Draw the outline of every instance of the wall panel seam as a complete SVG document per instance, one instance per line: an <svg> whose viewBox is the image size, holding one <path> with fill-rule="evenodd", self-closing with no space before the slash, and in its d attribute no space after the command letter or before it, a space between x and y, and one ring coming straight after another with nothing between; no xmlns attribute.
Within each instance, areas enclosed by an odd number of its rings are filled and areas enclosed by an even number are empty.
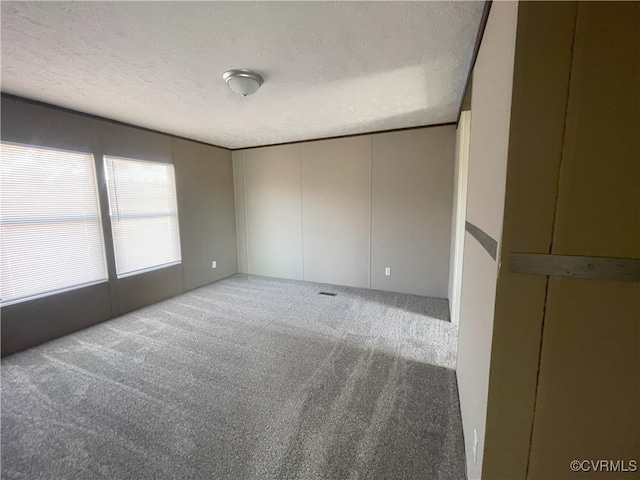
<svg viewBox="0 0 640 480"><path fill-rule="evenodd" d="M236 241L238 273L240 273L241 265L242 247L240 243L240 229L243 228L240 221L240 214L239 209L241 208L239 194L240 196L239 187L241 180L238 170L240 163L239 159L240 155L236 156L232 151L232 168L234 192L234 210L236 222Z"/></svg>
<svg viewBox="0 0 640 480"><path fill-rule="evenodd" d="M370 135L370 166L369 205L369 251L368 274L368 288L371 289L372 271L372 232L373 190L373 144L374 142L373 135Z"/></svg>
<svg viewBox="0 0 640 480"><path fill-rule="evenodd" d="M247 189L246 184L245 165L244 160L244 153L240 151L240 163L242 170L242 182L243 204L244 214L245 246L245 259L246 273L250 275L249 256L248 226L247 204L246 193Z"/></svg>
<svg viewBox="0 0 640 480"><path fill-rule="evenodd" d="M561 142L562 147L560 154L557 176L555 201L553 208L553 215L551 221L551 228L548 254L553 254L553 246L555 242L557 233L556 228L556 224L558 220L558 214L559 194L562 182L565 156L567 137L567 126L569 118L572 84L576 81L575 77L576 59L575 52L576 46L576 38L579 33L578 26L579 5L576 2L573 24L573 34L569 64L569 77L567 83L565 110L564 121ZM548 304L551 285L551 278L547 276L546 281L541 323L540 326L540 339L538 348L537 369L534 390L533 403L531 415L531 426L527 456L526 467L526 479L530 478L531 466L531 461L536 423L536 415L538 407L538 398L540 386L541 372L541 367L545 335L545 327ZM511 259L509 259L510 263L509 267L511 268Z"/></svg>
<svg viewBox="0 0 640 480"><path fill-rule="evenodd" d="M301 217L301 245L302 267L302 280L305 281L305 260L304 237L304 224L303 201L303 176L302 153L302 143L299 146L299 157L300 179L300 195Z"/></svg>

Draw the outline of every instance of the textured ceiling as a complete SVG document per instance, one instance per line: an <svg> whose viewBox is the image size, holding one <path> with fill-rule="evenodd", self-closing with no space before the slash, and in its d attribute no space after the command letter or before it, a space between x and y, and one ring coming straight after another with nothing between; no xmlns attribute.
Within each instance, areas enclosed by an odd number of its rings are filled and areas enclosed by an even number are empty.
<svg viewBox="0 0 640 480"><path fill-rule="evenodd" d="M484 4L480 2L18 2L2 1L1 60L2 91L113 119L230 148L235 148L455 121ZM245 98L233 94L222 79L222 73L231 68L250 68L265 76L265 83L255 95Z"/></svg>

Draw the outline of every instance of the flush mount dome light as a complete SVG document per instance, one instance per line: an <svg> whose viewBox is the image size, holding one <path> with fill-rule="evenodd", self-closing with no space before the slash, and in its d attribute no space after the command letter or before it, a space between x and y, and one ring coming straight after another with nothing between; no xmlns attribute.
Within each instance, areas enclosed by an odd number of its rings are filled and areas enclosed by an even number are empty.
<svg viewBox="0 0 640 480"><path fill-rule="evenodd" d="M245 97L256 92L263 83L264 81L263 77L257 73L249 70L241 69L228 70L223 74L223 78L231 89L235 92Z"/></svg>

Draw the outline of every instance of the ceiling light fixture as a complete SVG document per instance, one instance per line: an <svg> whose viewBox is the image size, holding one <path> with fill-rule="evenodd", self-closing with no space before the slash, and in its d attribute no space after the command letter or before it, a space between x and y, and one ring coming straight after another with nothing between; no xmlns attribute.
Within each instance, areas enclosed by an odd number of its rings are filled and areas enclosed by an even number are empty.
<svg viewBox="0 0 640 480"><path fill-rule="evenodd" d="M260 88L264 81L263 77L257 73L246 69L235 69L227 71L223 74L223 78L230 88L235 92L245 97L254 93Z"/></svg>

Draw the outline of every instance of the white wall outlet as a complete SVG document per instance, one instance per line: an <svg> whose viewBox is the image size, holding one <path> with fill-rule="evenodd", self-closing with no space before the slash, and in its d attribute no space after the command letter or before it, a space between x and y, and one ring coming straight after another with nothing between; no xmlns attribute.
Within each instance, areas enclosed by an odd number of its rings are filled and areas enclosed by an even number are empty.
<svg viewBox="0 0 640 480"><path fill-rule="evenodd" d="M474 433L473 444L473 450L474 464L477 464L477 451L478 443L477 432L475 428L474 427L473 435Z"/></svg>
<svg viewBox="0 0 640 480"><path fill-rule="evenodd" d="M217 263L216 261L212 261L212 269L218 268L217 267Z"/></svg>
<svg viewBox="0 0 640 480"><path fill-rule="evenodd" d="M391 268L389 267L385 267L385 276L390 276L391 274Z"/></svg>

